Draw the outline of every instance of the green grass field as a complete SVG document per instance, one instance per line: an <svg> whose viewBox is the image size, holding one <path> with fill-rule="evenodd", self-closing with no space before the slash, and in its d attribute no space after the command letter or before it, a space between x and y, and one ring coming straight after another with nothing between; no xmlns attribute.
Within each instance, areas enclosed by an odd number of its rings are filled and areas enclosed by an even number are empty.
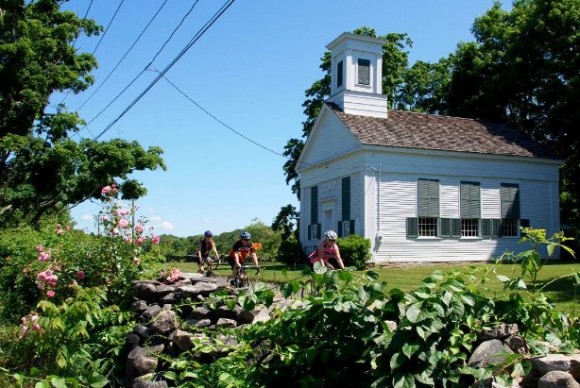
<svg viewBox="0 0 580 388"><path fill-rule="evenodd" d="M424 279L436 270L443 270L446 274L456 270L465 275L465 282L469 279L468 275L473 275L473 279L483 293L491 297L496 297L505 292L502 283L497 279L497 275L504 275L511 278L519 275L521 270L518 264L499 264L493 265L493 272L491 263L433 263L418 265L395 265L373 268L379 275L379 279L386 282L388 289L397 288L407 291L411 291L419 287ZM556 304L556 310L569 313L575 316L580 315L580 288L574 288L575 279L573 275L580 272L580 261L570 261L566 262L554 262L544 265L540 270L536 284L532 284L530 279L524 279L528 287L528 291L520 291L524 293L532 292L543 287L542 292ZM266 263L261 264L264 269L261 273L257 275L257 280L280 283L307 276L303 273L303 266L289 267L279 263ZM175 262L173 263L164 263L163 268L176 267L185 272L197 272L197 264L186 262ZM224 263L216 272L220 276L229 276L231 271L228 265ZM250 271L250 277L254 275Z"/></svg>

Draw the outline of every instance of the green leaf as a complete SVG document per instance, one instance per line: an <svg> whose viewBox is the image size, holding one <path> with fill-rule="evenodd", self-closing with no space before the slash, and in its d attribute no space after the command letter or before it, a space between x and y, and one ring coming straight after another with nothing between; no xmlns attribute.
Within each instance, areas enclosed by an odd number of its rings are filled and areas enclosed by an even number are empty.
<svg viewBox="0 0 580 388"><path fill-rule="evenodd" d="M173 381L177 380L177 374L173 371L166 371L161 374L165 377L163 378Z"/></svg>
<svg viewBox="0 0 580 388"><path fill-rule="evenodd" d="M422 319L424 315L421 309L422 305L421 303L416 303L409 307L406 312L405 317L412 323L416 323L422 320Z"/></svg>
<svg viewBox="0 0 580 388"><path fill-rule="evenodd" d="M65 378L55 376L50 379L51 385L55 388L67 388L67 384L66 383Z"/></svg>
<svg viewBox="0 0 580 388"><path fill-rule="evenodd" d="M402 351L405 356L410 359L412 355L416 353L420 348L420 345L416 344L412 344L406 343L403 346Z"/></svg>
<svg viewBox="0 0 580 388"><path fill-rule="evenodd" d="M394 388L416 388L414 376L410 374L396 374L393 378Z"/></svg>
<svg viewBox="0 0 580 388"><path fill-rule="evenodd" d="M404 355L400 353L394 353L390 360L390 369L395 370L405 363L406 359Z"/></svg>
<svg viewBox="0 0 580 388"><path fill-rule="evenodd" d="M510 278L504 275L496 275L496 276L500 282L504 284L509 282L510 280Z"/></svg>

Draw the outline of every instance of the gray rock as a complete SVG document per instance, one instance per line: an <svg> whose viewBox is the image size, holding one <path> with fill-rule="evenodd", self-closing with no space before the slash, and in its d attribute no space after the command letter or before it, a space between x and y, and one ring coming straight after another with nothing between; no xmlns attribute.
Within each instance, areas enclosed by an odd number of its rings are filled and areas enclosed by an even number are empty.
<svg viewBox="0 0 580 388"><path fill-rule="evenodd" d="M552 371L547 373L539 379L538 384L538 388L580 388L580 384L574 380L573 376L567 372L561 371Z"/></svg>
<svg viewBox="0 0 580 388"><path fill-rule="evenodd" d="M168 338L182 351L186 351L189 350L193 347L193 343L192 338L195 336L191 333L183 330L176 329Z"/></svg>
<svg viewBox="0 0 580 388"><path fill-rule="evenodd" d="M517 324L500 324L492 328L485 329L480 333L479 338L481 341L493 339L503 339L508 337L511 335L515 335L519 333L519 328Z"/></svg>
<svg viewBox="0 0 580 388"><path fill-rule="evenodd" d="M181 286L177 288L185 297L194 297L199 294L204 293L209 293L214 291L218 289L218 285L215 283L201 282L191 285Z"/></svg>
<svg viewBox="0 0 580 388"><path fill-rule="evenodd" d="M175 312L171 310L162 310L153 320L150 327L156 332L160 334L166 335L179 327L179 323L176 316Z"/></svg>
<svg viewBox="0 0 580 388"><path fill-rule="evenodd" d="M506 354L513 354L514 352L506 345L502 341L495 339L482 342L473 352L468 361L468 365L475 367L484 367L491 364L500 364L505 362Z"/></svg>
<svg viewBox="0 0 580 388"><path fill-rule="evenodd" d="M535 369L542 375L547 373L551 371L560 371L569 372L580 365L580 354L567 355L563 354L549 354L542 357L534 357L529 359L534 369Z"/></svg>
<svg viewBox="0 0 580 388"><path fill-rule="evenodd" d="M161 311L162 310L160 306L156 305L151 305L140 317L144 320L150 320L158 315Z"/></svg>
<svg viewBox="0 0 580 388"><path fill-rule="evenodd" d="M237 323L235 320L226 318L219 318L216 324L216 327L224 328L231 327L229 328L238 326L237 325Z"/></svg>

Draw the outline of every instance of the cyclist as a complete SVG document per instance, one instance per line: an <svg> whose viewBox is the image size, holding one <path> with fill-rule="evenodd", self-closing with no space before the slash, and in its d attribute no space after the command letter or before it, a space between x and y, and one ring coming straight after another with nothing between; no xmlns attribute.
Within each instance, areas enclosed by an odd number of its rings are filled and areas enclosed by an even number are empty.
<svg viewBox="0 0 580 388"><path fill-rule="evenodd" d="M251 234L246 231L242 231L240 235L240 239L236 241L233 245L229 255L228 261L233 271L233 277L235 278L238 270L244 262L249 255L258 269L259 268L258 259L255 248L252 245L251 240Z"/></svg>
<svg viewBox="0 0 580 388"><path fill-rule="evenodd" d="M219 254L216 248L215 243L213 239L213 234L210 230L204 231L204 237L200 240L197 254L199 259L199 272L204 274L205 270L205 264L207 263L210 270L212 269L211 264L210 253L214 252L216 260L219 260Z"/></svg>
<svg viewBox="0 0 580 388"><path fill-rule="evenodd" d="M337 235L333 230L328 230L324 235L324 239L318 246L316 250L309 255L309 260L312 267L317 261L331 269L338 267L341 269L345 268L341 257L339 248L336 243ZM334 262L334 265L330 262Z"/></svg>

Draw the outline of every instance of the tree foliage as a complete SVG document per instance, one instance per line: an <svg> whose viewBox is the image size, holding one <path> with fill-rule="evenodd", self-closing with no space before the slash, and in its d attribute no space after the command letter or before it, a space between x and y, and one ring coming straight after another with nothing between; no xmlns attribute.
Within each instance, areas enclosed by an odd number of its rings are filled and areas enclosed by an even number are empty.
<svg viewBox="0 0 580 388"><path fill-rule="evenodd" d="M117 139L106 141L73 138L85 123L76 112L66 112L66 106L60 104L55 114L45 112L52 94L57 91L83 92L95 81L89 72L98 64L92 54L77 52L73 44L80 34L90 36L97 34L102 30L94 21L80 18L72 12L60 10L60 0L38 0L34 1L14 0L2 3L0 10L0 224L5 227L25 223L36 224L43 215L61 211L91 198L99 198L101 187L116 181L126 199L134 199L146 194L145 187L128 176L135 171L149 169L166 168L161 156L163 151L157 146L146 150L137 143Z"/></svg>
<svg viewBox="0 0 580 388"><path fill-rule="evenodd" d="M580 100L580 3L575 0L556 0L547 2L539 0L515 0L511 11L505 11L498 2L487 12L475 21L473 31L476 41L459 45L455 53L451 55L452 69L447 99L446 114L505 122L528 133L551 149L566 162L562 172L563 192L562 201L563 219L578 225L580 221L580 185L576 177L580 174L580 136L576 128L580 122L580 113L571 102Z"/></svg>

